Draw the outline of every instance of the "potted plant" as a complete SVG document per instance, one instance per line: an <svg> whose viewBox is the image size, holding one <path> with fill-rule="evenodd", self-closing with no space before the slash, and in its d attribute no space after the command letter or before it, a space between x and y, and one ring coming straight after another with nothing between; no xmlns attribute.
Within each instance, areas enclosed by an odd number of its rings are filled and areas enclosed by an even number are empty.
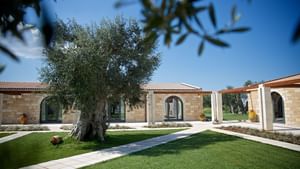
<svg viewBox="0 0 300 169"><path fill-rule="evenodd" d="M251 122L256 122L257 120L256 112L252 109L251 109L248 114L248 117Z"/></svg>
<svg viewBox="0 0 300 169"><path fill-rule="evenodd" d="M26 114L27 113L23 113L19 116L18 120L20 124L26 124L28 120L28 118Z"/></svg>

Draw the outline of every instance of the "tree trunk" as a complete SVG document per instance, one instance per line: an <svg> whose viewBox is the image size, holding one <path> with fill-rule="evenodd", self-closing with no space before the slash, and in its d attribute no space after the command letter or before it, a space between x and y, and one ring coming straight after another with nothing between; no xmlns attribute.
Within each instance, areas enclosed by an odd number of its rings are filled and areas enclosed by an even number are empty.
<svg viewBox="0 0 300 169"><path fill-rule="evenodd" d="M76 139L81 141L94 139L98 140L102 142L105 141L105 133L108 127L106 123L106 102L104 101L100 101L96 103L96 108L94 112L81 112L80 115L79 119L74 129L72 130L71 135L76 138Z"/></svg>

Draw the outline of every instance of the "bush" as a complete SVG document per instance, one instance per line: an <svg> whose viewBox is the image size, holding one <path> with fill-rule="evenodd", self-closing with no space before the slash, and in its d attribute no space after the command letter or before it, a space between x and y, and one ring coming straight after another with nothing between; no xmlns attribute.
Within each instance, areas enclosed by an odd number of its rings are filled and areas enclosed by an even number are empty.
<svg viewBox="0 0 300 169"><path fill-rule="evenodd" d="M152 128L171 128L186 127L192 127L192 124L188 123L170 123L172 122L167 123L163 122L164 123L157 124L146 126L143 127Z"/></svg>
<svg viewBox="0 0 300 169"><path fill-rule="evenodd" d="M300 138L299 134L298 136L292 135L291 133L285 134L287 133L271 132L263 130L254 129L250 128L246 128L238 126L231 126L225 127L223 126L219 128L221 129L241 133L256 136L257 136L270 139L286 142L294 144L296 144L300 145Z"/></svg>
<svg viewBox="0 0 300 169"><path fill-rule="evenodd" d="M108 130L109 129L135 129L127 126L120 125L116 125L114 126L109 126ZM60 129L65 130L72 130L74 127L74 125L62 125L60 128Z"/></svg>
<svg viewBox="0 0 300 169"><path fill-rule="evenodd" d="M6 126L0 126L0 131L47 131L50 129L46 126L34 125L23 125L25 126L21 125L23 126L17 125L10 125Z"/></svg>

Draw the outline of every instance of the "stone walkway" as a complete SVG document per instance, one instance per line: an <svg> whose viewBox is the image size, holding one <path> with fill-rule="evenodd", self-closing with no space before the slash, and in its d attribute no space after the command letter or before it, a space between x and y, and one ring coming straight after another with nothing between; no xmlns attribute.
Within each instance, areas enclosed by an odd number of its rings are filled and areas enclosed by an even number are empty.
<svg viewBox="0 0 300 169"><path fill-rule="evenodd" d="M15 134L10 135L0 138L0 144L6 142L10 141L15 139L29 134L33 132L18 132Z"/></svg>
<svg viewBox="0 0 300 169"><path fill-rule="evenodd" d="M79 168L102 162L123 156L139 151L153 147L158 145L167 143L171 141L187 137L193 134L199 133L208 129L209 128L202 128L194 127L189 129L178 132L163 136L153 138L142 141L132 143L124 145L106 149L101 150L74 156L61 159L55 160L50 161L22 168L23 169L70 169Z"/></svg>

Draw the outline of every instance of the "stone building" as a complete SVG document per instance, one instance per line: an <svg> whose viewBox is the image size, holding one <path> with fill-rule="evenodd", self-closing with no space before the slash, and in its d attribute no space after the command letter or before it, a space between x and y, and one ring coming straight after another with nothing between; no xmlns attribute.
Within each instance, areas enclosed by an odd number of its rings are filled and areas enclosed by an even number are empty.
<svg viewBox="0 0 300 169"><path fill-rule="evenodd" d="M200 88L186 84L168 83L162 83L160 84L147 84L142 86L145 93L142 97L143 102L133 107L131 107L121 99L117 102L109 104L108 109L111 122L148 122L177 121L185 121L198 120L200 115L203 111L202 103L203 99L202 95L207 93ZM76 121L78 117L78 112L65 112L60 105L51 98L47 93L47 85L45 84L30 82L0 82L0 124L18 124L18 118L25 113L30 124L47 123L72 123Z"/></svg>
<svg viewBox="0 0 300 169"><path fill-rule="evenodd" d="M300 127L300 73L295 75L289 76L267 81L262 83L250 85L246 87L237 88L233 89L220 91L220 93L247 93L248 99L248 110L254 110L258 116L257 120L262 124L262 128L268 130L272 130L273 126L273 123L278 123L293 127Z"/></svg>

